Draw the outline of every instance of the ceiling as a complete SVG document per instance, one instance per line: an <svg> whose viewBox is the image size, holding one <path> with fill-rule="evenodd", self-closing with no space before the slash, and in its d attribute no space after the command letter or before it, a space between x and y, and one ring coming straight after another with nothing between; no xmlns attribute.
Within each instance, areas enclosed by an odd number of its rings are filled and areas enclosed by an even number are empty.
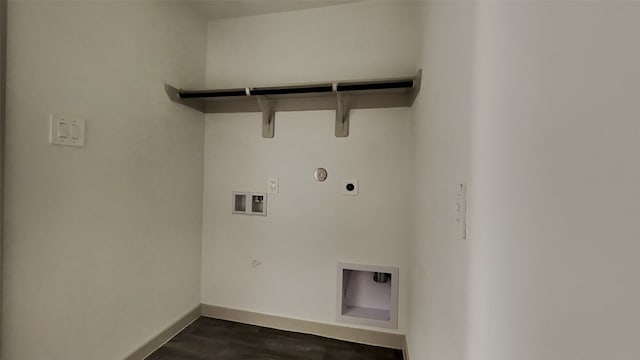
<svg viewBox="0 0 640 360"><path fill-rule="evenodd" d="M290 11L322 7L358 1L361 0L186 0L191 3L205 16L211 20L238 17Z"/></svg>

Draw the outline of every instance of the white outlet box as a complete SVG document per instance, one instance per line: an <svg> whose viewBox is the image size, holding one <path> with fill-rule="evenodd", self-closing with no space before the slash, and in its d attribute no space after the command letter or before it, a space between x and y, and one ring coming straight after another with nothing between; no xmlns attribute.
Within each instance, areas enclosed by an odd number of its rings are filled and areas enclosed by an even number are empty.
<svg viewBox="0 0 640 360"><path fill-rule="evenodd" d="M79 147L84 147L85 143L85 119L71 118L54 114L51 113L50 120L49 143L57 145Z"/></svg>

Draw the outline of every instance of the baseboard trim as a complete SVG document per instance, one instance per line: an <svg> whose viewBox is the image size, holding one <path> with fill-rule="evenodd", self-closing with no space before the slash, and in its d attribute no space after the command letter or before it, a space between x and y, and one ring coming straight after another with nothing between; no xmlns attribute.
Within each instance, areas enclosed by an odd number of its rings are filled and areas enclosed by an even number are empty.
<svg viewBox="0 0 640 360"><path fill-rule="evenodd" d="M165 329L161 331L139 348L126 357L125 360L143 360L156 350L201 316L201 306L200 304Z"/></svg>
<svg viewBox="0 0 640 360"><path fill-rule="evenodd" d="M253 312L211 305L201 304L201 316L219 319L284 330L311 334L336 339L403 350L406 354L406 340L404 335L337 325L321 323Z"/></svg>
<svg viewBox="0 0 640 360"><path fill-rule="evenodd" d="M405 335L405 337L403 347L403 356L404 360L409 360L408 342L408 341Z"/></svg>

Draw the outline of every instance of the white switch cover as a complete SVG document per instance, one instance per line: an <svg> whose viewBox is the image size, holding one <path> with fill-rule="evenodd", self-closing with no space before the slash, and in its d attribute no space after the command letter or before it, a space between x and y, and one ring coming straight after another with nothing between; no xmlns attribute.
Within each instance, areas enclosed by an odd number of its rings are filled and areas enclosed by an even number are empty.
<svg viewBox="0 0 640 360"><path fill-rule="evenodd" d="M67 139L69 136L69 125L64 119L60 119L62 120L57 121L55 125L56 125L56 129L57 137L63 139Z"/></svg>
<svg viewBox="0 0 640 360"><path fill-rule="evenodd" d="M456 215L457 213L456 221L459 225L460 237L462 239L466 239L467 235L466 222L467 202L466 197L466 189L467 187L465 183L461 182L457 184L456 205Z"/></svg>
<svg viewBox="0 0 640 360"><path fill-rule="evenodd" d="M54 114L51 114L50 121L49 142L52 144L67 146L84 147L85 143L85 120L77 118L70 118Z"/></svg>
<svg viewBox="0 0 640 360"><path fill-rule="evenodd" d="M279 179L278 177L268 178L267 192L270 194L278 194L279 192Z"/></svg>

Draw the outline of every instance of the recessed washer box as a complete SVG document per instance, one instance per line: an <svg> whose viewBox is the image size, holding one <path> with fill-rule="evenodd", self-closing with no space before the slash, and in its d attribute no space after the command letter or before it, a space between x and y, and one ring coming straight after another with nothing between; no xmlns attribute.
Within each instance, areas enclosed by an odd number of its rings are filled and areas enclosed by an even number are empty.
<svg viewBox="0 0 640 360"><path fill-rule="evenodd" d="M266 200L267 196L266 193L250 193L248 199L250 202L250 207L248 207L249 215L255 215L266 216Z"/></svg>
<svg viewBox="0 0 640 360"><path fill-rule="evenodd" d="M237 214L245 214L247 209L246 205L247 199L247 194L245 193L237 192L233 192L233 208L232 213Z"/></svg>
<svg viewBox="0 0 640 360"><path fill-rule="evenodd" d="M337 321L372 326L397 329L398 325L398 286L399 268L395 267L342 263L338 263L337 280L337 304L336 309Z"/></svg>
<svg viewBox="0 0 640 360"><path fill-rule="evenodd" d="M245 192L232 192L232 214L266 216L267 210L267 193Z"/></svg>

